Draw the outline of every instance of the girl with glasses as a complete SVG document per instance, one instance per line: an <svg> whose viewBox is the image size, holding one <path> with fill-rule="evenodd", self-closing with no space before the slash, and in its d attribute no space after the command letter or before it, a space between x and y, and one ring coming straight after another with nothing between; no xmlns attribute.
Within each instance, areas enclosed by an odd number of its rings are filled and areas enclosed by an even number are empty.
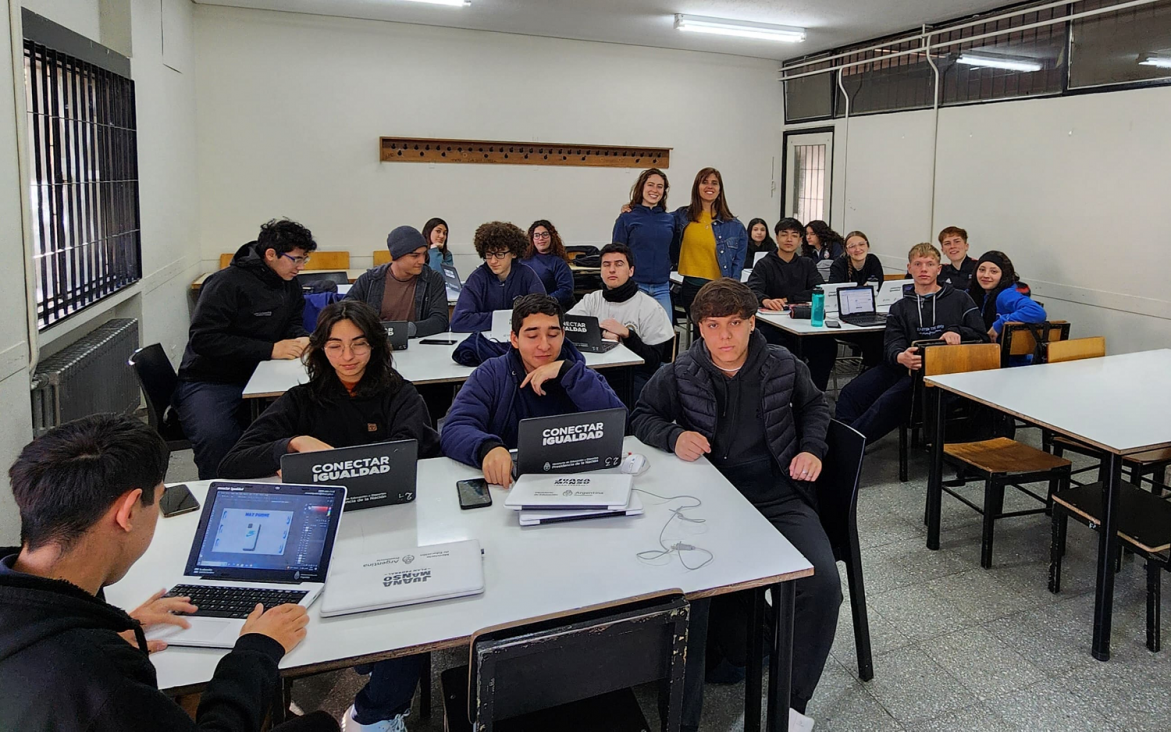
<svg viewBox="0 0 1171 732"><path fill-rule="evenodd" d="M568 258L563 242L556 229L548 220L539 220L532 223L528 230L529 245L522 261L536 272L548 294L554 297L566 310L574 305L574 281L572 272L568 265Z"/></svg>
<svg viewBox="0 0 1171 732"><path fill-rule="evenodd" d="M877 283L876 288L884 281L884 270L878 257L869 253L870 244L867 237L862 231L851 231L845 239L845 253L835 259L830 268L829 283L852 282L859 287L869 283Z"/></svg>

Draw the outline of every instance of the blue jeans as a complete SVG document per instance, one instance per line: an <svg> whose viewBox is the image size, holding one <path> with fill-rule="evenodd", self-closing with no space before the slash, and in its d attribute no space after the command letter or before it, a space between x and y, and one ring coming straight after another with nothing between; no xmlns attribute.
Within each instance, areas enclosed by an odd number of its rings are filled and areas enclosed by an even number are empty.
<svg viewBox="0 0 1171 732"><path fill-rule="evenodd" d="M354 720L361 724L368 725L390 719L409 710L413 696L423 670L423 656L419 654L355 667L358 673L369 674L370 678L366 686L356 695L354 703Z"/></svg>
<svg viewBox="0 0 1171 732"><path fill-rule="evenodd" d="M239 385L180 381L176 390L174 400L184 432L191 443L200 480L216 479L219 464L232 447L238 442L248 424L249 418L248 410L242 398L243 386Z"/></svg>
<svg viewBox="0 0 1171 732"><path fill-rule="evenodd" d="M866 438L867 444L871 444L895 429L910 415L912 391L912 379L905 367L883 363L864 372L852 380L841 390L836 407L836 418L862 433Z"/></svg>
<svg viewBox="0 0 1171 732"><path fill-rule="evenodd" d="M675 322L670 295L670 280L663 283L650 284L638 283L639 289L653 298L665 308L670 324Z"/></svg>

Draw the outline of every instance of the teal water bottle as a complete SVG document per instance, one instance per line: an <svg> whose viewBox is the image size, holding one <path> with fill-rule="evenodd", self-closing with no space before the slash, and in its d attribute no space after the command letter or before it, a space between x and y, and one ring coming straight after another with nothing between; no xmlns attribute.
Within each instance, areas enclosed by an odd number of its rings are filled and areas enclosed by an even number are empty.
<svg viewBox="0 0 1171 732"><path fill-rule="evenodd" d="M819 285L812 291L811 324L814 327L820 327L824 325L825 309L825 292Z"/></svg>

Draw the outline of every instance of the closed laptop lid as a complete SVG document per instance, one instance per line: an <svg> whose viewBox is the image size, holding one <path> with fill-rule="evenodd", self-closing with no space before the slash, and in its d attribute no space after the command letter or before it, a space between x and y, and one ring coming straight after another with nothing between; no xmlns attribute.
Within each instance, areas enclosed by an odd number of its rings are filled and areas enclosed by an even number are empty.
<svg viewBox="0 0 1171 732"><path fill-rule="evenodd" d="M228 580L296 583L325 581L346 495L346 487L334 485L278 484L217 481L211 483L185 569L185 575Z"/></svg>
<svg viewBox="0 0 1171 732"><path fill-rule="evenodd" d="M292 483L341 485L348 489L347 509L412 501L415 496L418 441L410 439L313 452L284 454L281 458L281 479Z"/></svg>
<svg viewBox="0 0 1171 732"><path fill-rule="evenodd" d="M479 541L473 539L448 543L386 551L367 557L339 560L325 589L321 607L322 616L340 615L477 594L484 591L483 561Z"/></svg>
<svg viewBox="0 0 1171 732"><path fill-rule="evenodd" d="M857 314L876 313L874 289L869 286L840 288L837 292L839 312L842 316Z"/></svg>
<svg viewBox="0 0 1171 732"><path fill-rule="evenodd" d="M454 265L449 265L445 264L441 266L445 284L448 288L458 292L462 289L462 284L457 271Z"/></svg>
<svg viewBox="0 0 1171 732"><path fill-rule="evenodd" d="M555 510L541 509L521 510L518 517L520 525L525 526L538 525L544 523L557 523L576 520L583 520L616 516L634 516L643 514L643 505L636 492L632 490L626 507L617 510L605 509L571 509Z"/></svg>
<svg viewBox="0 0 1171 732"><path fill-rule="evenodd" d="M382 321L382 325L386 331L391 348L395 351L404 350L408 347L409 339L409 325L407 321Z"/></svg>
<svg viewBox="0 0 1171 732"><path fill-rule="evenodd" d="M506 335L511 332L512 314L512 310L493 310L491 331L493 334Z"/></svg>
<svg viewBox="0 0 1171 732"><path fill-rule="evenodd" d="M520 420L518 429L517 475L534 474L582 472L614 467L620 465L627 411L622 408L609 409Z"/></svg>
<svg viewBox="0 0 1171 732"><path fill-rule="evenodd" d="M575 315L565 314L562 319L565 337L576 346L592 346L597 347L601 345L602 337L598 318L593 316Z"/></svg>
<svg viewBox="0 0 1171 732"><path fill-rule="evenodd" d="M582 509L618 511L630 507L633 475L622 473L573 475L545 475L527 474L520 476L509 491L505 501L505 507L516 510L561 510Z"/></svg>

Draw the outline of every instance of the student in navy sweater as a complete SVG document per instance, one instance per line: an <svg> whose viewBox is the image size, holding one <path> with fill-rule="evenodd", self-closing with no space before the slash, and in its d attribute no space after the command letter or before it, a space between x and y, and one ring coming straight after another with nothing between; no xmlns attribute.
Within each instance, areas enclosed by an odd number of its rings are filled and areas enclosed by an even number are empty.
<svg viewBox="0 0 1171 732"><path fill-rule="evenodd" d="M997 341L1007 322L1038 323L1045 321L1047 316L1043 307L1031 299L1028 286L1020 281L1012 262L1005 253L993 250L986 253L978 260L969 293L980 311L992 342Z"/></svg>
<svg viewBox="0 0 1171 732"><path fill-rule="evenodd" d="M802 248L802 255L818 261L823 260L835 260L845 253L844 241L840 234L830 228L825 221L815 220L809 222L806 227L806 240Z"/></svg>
<svg viewBox="0 0 1171 732"><path fill-rule="evenodd" d="M524 232L512 223L494 221L482 225L476 230L473 240L475 251L486 262L473 271L465 281L451 319L451 330L457 332L479 332L491 329L493 310L512 309L514 300L526 294L545 294L545 289L535 271L518 260L528 248L528 241Z"/></svg>
<svg viewBox="0 0 1171 732"><path fill-rule="evenodd" d="M665 173L655 167L643 171L631 188L630 201L625 205L613 228L612 242L626 244L634 254L635 280L638 287L662 305L672 323L674 318L670 294L670 274L672 267L672 254L678 246L681 233L676 217L667 210L668 181Z"/></svg>
<svg viewBox="0 0 1171 732"><path fill-rule="evenodd" d="M529 244L522 262L534 270L540 279L547 293L555 298L566 310L574 305L574 284L573 275L568 266L568 259L564 245L555 227L547 220L537 220L528 229Z"/></svg>
<svg viewBox="0 0 1171 732"><path fill-rule="evenodd" d="M456 396L444 422L441 438L441 447L445 455L468 465L480 467L489 483L509 487L511 483L512 460L508 450L517 447L519 421L528 418L624 407L604 378L586 365L583 357L564 336L561 309L557 301L546 295L529 295L519 299L513 310L509 352L483 362L472 374Z"/></svg>

